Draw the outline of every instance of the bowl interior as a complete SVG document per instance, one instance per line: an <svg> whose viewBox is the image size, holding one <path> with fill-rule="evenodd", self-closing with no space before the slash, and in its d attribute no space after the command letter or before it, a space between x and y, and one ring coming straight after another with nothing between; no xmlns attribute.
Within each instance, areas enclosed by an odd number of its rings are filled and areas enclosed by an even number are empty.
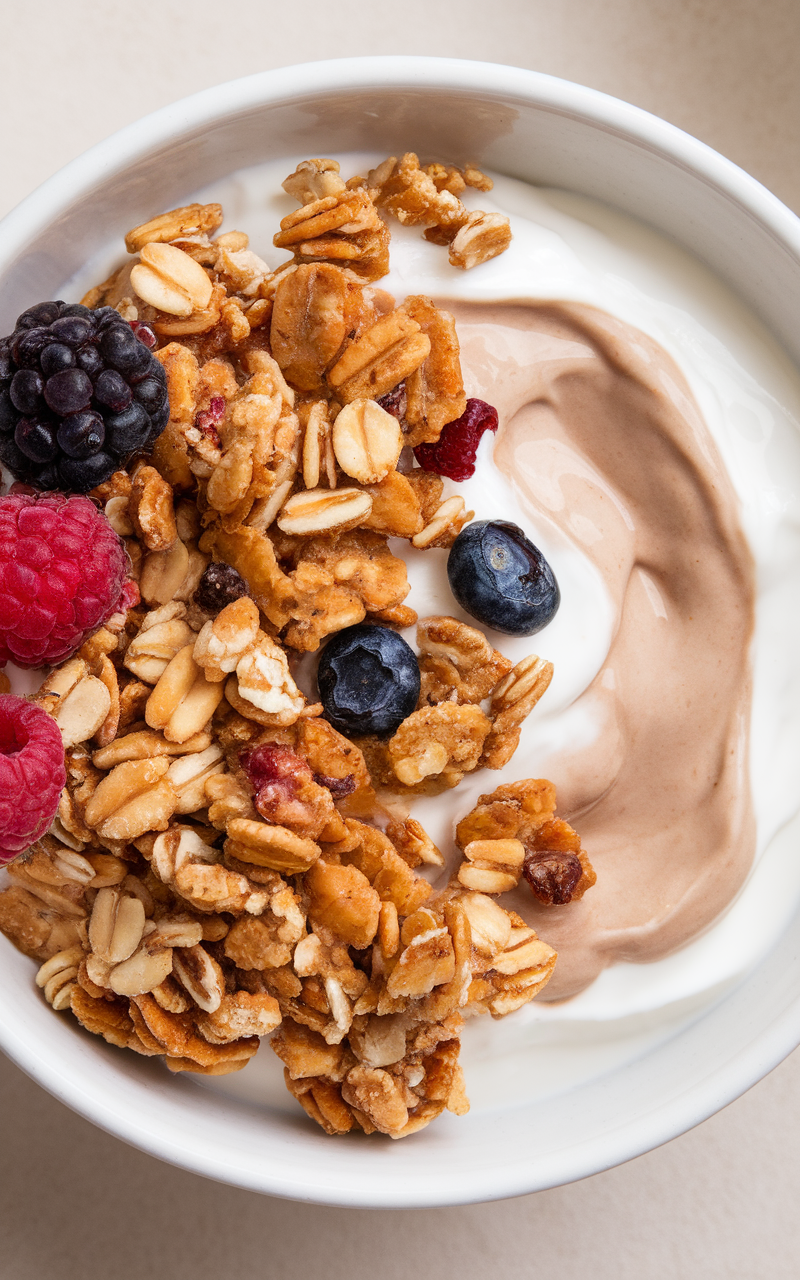
<svg viewBox="0 0 800 1280"><path fill-rule="evenodd" d="M325 63L267 73L205 92L147 118L89 152L33 194L0 228L1 323L9 326L31 299L48 297L112 236L235 170L299 151L317 155L358 150L409 150L459 163L472 160L510 176L599 198L650 223L705 261L763 317L779 339L799 358L800 237L797 220L760 186L707 148L653 117L579 86L511 68L433 59L391 58ZM798 917L773 951L744 982L699 1017L688 1016L624 1067L564 1092L554 1080L551 1098L525 1106L497 1107L457 1120L447 1116L408 1143L327 1140L287 1104L261 1106L168 1075L154 1063L117 1052L52 1014L32 987L32 964L2 940L7 979L0 991L0 1040L11 1057L61 1100L123 1139L196 1172L253 1189L327 1203L385 1206L433 1206L516 1195L579 1178L643 1152L692 1126L748 1088L797 1044L800 1034L800 973L792 962L800 937ZM779 838L796 848L796 823Z"/></svg>

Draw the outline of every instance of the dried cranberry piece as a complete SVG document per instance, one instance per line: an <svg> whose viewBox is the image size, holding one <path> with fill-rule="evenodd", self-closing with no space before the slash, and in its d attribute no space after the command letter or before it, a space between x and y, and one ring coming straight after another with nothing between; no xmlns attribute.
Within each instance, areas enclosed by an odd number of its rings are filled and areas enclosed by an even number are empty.
<svg viewBox="0 0 800 1280"><path fill-rule="evenodd" d="M561 850L538 850L526 854L522 873L538 900L545 905L564 905L570 902L582 874L582 868L579 858L573 853Z"/></svg>
<svg viewBox="0 0 800 1280"><path fill-rule="evenodd" d="M467 402L465 410L461 417L445 425L437 442L418 445L414 450L416 459L422 469L437 473L459 482L469 479L474 475L478 445L483 434L487 430L495 432L498 427L498 414L494 407L478 399L471 398Z"/></svg>

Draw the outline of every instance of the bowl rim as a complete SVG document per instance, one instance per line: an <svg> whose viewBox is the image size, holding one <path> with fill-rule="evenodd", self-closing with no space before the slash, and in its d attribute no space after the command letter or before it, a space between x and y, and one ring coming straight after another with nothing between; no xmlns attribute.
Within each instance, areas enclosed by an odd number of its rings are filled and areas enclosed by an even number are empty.
<svg viewBox="0 0 800 1280"><path fill-rule="evenodd" d="M0 221L0 252L8 259L85 194L159 148L223 118L254 108L368 88L467 92L511 104L516 101L597 126L677 165L736 204L794 258L800 261L800 221L773 193L731 161L682 130L640 108L583 85L538 72L496 63L417 56L373 56L306 63L267 71L217 85L162 108L121 129L77 157L38 187ZM800 1000L793 1001L748 1045L644 1118L637 1119L635 1135L627 1125L571 1148L547 1177L531 1182L516 1164L489 1186L479 1176L458 1178L458 1191L433 1199L410 1188L395 1187L390 1200L379 1181L373 1192L333 1186L326 1180L298 1187L296 1179L271 1167L258 1180L238 1174L226 1160L191 1152L169 1136L142 1128L135 1118L114 1113L88 1089L72 1091L55 1063L42 1057L16 1028L0 1024L3 1051L34 1080L76 1112L135 1147L200 1175L286 1198L357 1207L429 1207L500 1199L571 1182L627 1161L680 1135L733 1101L775 1067L800 1043Z"/></svg>

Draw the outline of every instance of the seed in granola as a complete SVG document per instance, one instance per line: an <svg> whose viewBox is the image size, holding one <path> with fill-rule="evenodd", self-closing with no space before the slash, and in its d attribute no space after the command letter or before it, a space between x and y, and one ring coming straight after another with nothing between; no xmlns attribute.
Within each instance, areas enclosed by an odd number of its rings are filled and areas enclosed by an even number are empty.
<svg viewBox="0 0 800 1280"><path fill-rule="evenodd" d="M582 866L577 854L559 850L537 850L526 854L523 864L522 873L537 899L545 905L564 905L570 903L582 874Z"/></svg>
<svg viewBox="0 0 800 1280"><path fill-rule="evenodd" d="M237 570L226 562L211 562L204 571L193 597L194 603L206 612L215 616L230 603L248 594L247 584Z"/></svg>
<svg viewBox="0 0 800 1280"><path fill-rule="evenodd" d="M448 559L448 578L453 595L463 608L482 623L506 634L532 636L552 620L560 605L560 591L551 567L543 555L518 526L504 521L476 521L462 529L451 548Z"/></svg>
<svg viewBox="0 0 800 1280"><path fill-rule="evenodd" d="M325 646L318 670L318 685L326 717L339 731L360 736L374 734L380 737L389 737L416 706L420 690L420 672L415 654L403 638L389 628L367 624L360 624L340 632Z"/></svg>

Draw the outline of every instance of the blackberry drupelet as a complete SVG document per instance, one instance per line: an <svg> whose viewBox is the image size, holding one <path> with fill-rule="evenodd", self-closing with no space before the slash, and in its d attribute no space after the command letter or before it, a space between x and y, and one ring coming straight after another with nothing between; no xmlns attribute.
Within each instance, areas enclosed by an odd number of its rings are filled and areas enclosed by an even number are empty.
<svg viewBox="0 0 800 1280"><path fill-rule="evenodd" d="M0 340L0 461L19 479L43 489L85 493L106 480L135 453L148 453L169 420L166 374L150 349L156 342L153 332L140 323L128 324L111 306L92 310L81 305L49 300L31 307L18 318L14 332Z"/></svg>

